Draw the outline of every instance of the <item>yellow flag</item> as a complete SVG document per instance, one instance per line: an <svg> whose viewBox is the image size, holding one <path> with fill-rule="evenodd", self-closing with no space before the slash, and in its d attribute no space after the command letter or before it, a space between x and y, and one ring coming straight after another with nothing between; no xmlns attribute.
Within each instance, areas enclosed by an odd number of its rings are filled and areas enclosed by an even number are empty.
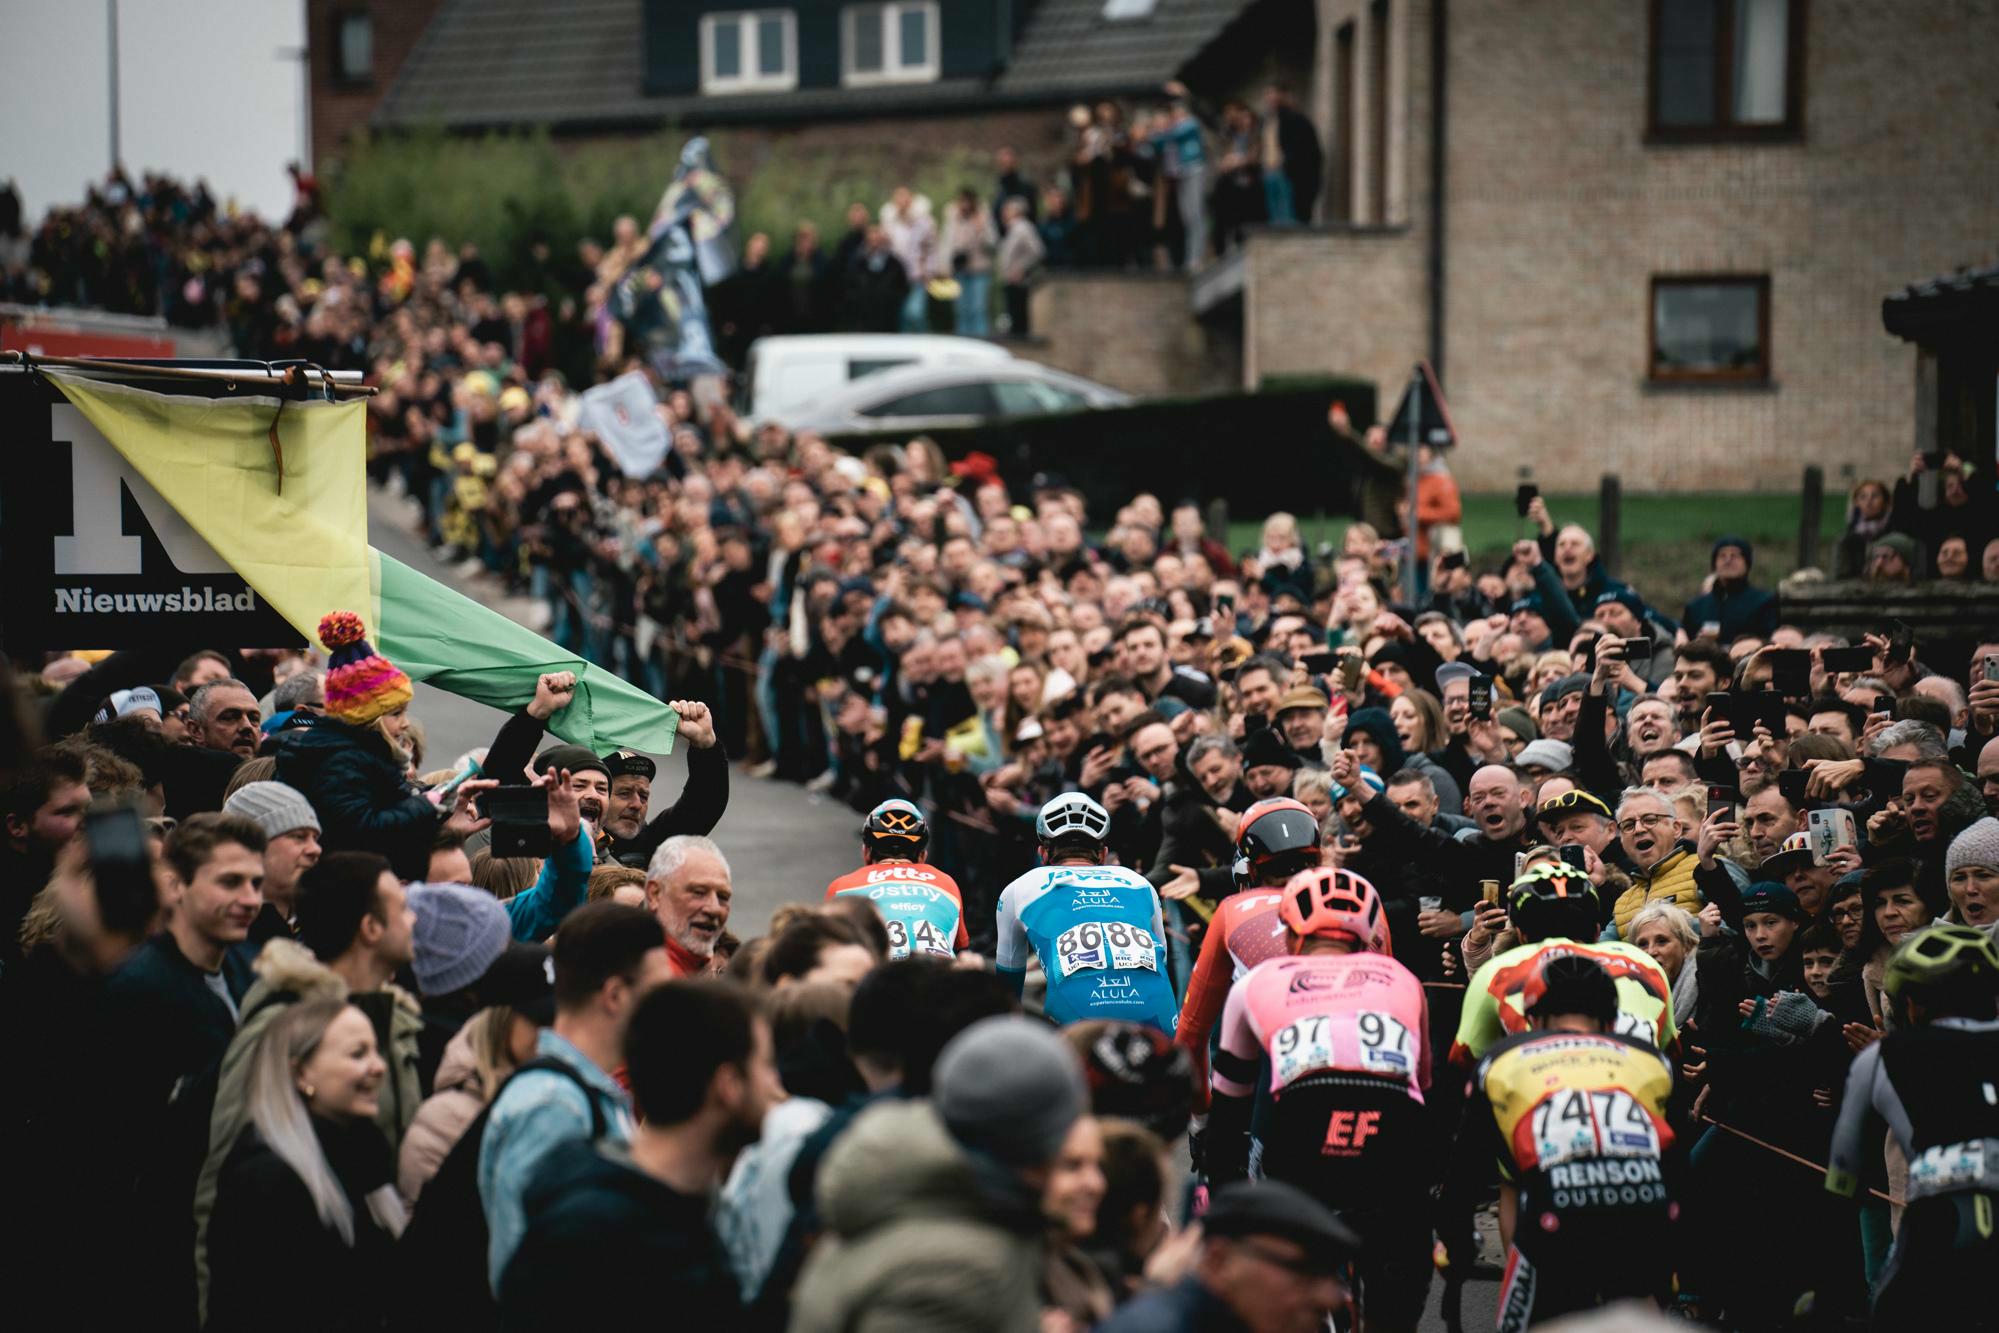
<svg viewBox="0 0 1999 1333"><path fill-rule="evenodd" d="M279 415L277 397L212 398L163 394L46 369L45 373L121 455L260 596L311 642L321 616L334 609L365 611L371 607L365 481L365 408L363 400L287 402ZM269 431L275 414L282 461L282 485Z"/></svg>

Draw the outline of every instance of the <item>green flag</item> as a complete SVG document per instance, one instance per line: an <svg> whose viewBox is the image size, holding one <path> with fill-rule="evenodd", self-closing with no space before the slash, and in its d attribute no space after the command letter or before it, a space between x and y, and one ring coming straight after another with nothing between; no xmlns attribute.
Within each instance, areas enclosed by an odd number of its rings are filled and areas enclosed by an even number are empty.
<svg viewBox="0 0 1999 1333"><path fill-rule="evenodd" d="M370 626L380 651L411 678L512 713L531 701L540 674L572 670L579 682L572 702L549 721L549 730L561 738L603 754L620 746L656 754L671 753L679 719L671 708L620 677L573 654L489 608L370 548L369 569L375 612Z"/></svg>

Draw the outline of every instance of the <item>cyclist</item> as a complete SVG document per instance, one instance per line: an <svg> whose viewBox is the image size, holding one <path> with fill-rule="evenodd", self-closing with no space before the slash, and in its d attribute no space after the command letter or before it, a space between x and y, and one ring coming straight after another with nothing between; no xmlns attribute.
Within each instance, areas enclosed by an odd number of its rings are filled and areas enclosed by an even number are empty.
<svg viewBox="0 0 1999 1333"><path fill-rule="evenodd" d="M1499 1220L1506 1256L1495 1331L1514 1333L1560 1315L1622 1299L1667 1297L1674 1267L1668 1229L1675 1212L1664 1157L1674 1138L1664 1110L1672 1088L1671 1065L1650 1042L1613 1031L1623 1012L1619 987L1597 957L1556 950L1539 958L1527 1010L1528 1028L1493 1044L1475 1068L1448 1188L1455 1196L1477 1188L1495 1157L1502 1177Z"/></svg>
<svg viewBox="0 0 1999 1333"><path fill-rule="evenodd" d="M1508 897L1508 920L1525 942L1487 960L1469 981L1458 1031L1449 1055L1453 1063L1469 1068L1504 1035L1527 1029L1527 1013L1538 991L1543 963L1556 954L1580 954L1594 959L1613 980L1621 1003L1614 1028L1670 1052L1678 1037L1671 1007L1671 984L1660 965L1641 950L1621 941L1596 941L1601 916L1596 893L1587 876L1563 861L1534 865L1512 883Z"/></svg>
<svg viewBox="0 0 1999 1333"><path fill-rule="evenodd" d="M1959 925L1936 925L1905 938L1886 964L1882 986L1898 1026L1854 1058L1832 1144L1826 1189L1853 1196L1870 1144L1878 1144L1883 1120L1908 1158L1906 1208L1875 1292L1873 1326L1878 1329L1993 1329L1999 1321L1990 1293L1992 1265L1999 1257L1999 952L1983 930Z"/></svg>
<svg viewBox="0 0 1999 1333"><path fill-rule="evenodd" d="M997 914L996 971L1021 992L1030 955L1038 956L1046 979L1045 1016L1060 1025L1088 1019L1126 1019L1172 1034L1178 1005L1166 973L1160 901L1152 885L1134 870L1104 863L1110 818L1105 808L1083 793L1069 791L1050 800L1037 815L1036 830L1043 865L1020 876L1001 893Z"/></svg>
<svg viewBox="0 0 1999 1333"><path fill-rule="evenodd" d="M1204 1110L1208 1102L1206 1064L1210 1036L1233 984L1259 963L1286 952L1286 930L1279 916L1280 888L1296 874L1321 862L1321 831L1316 820L1302 803L1288 798L1273 798L1253 803L1238 820L1233 878L1236 891L1218 904L1202 943L1180 1014L1175 1041L1193 1053L1200 1077L1196 1104Z"/></svg>
<svg viewBox="0 0 1999 1333"><path fill-rule="evenodd" d="M866 897L883 917L889 939L889 958L897 959L916 954L948 960L969 946L960 888L951 876L924 863L931 831L921 809L908 800L893 797L876 806L865 818L861 830L863 866L830 882L825 897Z"/></svg>
<svg viewBox="0 0 1999 1333"><path fill-rule="evenodd" d="M1288 954L1254 966L1228 996L1212 1080L1214 1099L1205 1148L1214 1185L1245 1177L1279 1179L1307 1191L1367 1239L1357 1274L1365 1329L1414 1331L1422 1314L1431 1276L1430 1135L1423 1094L1430 1081L1427 1004L1420 979L1391 956L1383 905L1371 883L1348 870L1316 866L1295 875L1281 890L1280 913Z"/></svg>

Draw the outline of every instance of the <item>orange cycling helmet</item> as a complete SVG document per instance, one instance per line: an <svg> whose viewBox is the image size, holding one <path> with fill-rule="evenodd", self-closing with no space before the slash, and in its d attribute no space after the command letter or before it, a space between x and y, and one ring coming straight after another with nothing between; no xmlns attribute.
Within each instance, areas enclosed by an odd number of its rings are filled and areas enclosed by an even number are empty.
<svg viewBox="0 0 1999 1333"><path fill-rule="evenodd" d="M1349 870L1320 866L1299 872L1286 883L1279 906L1280 918L1291 934L1300 937L1322 936L1348 939L1365 949L1380 954L1390 953L1390 934L1381 900L1373 885L1363 877Z"/></svg>

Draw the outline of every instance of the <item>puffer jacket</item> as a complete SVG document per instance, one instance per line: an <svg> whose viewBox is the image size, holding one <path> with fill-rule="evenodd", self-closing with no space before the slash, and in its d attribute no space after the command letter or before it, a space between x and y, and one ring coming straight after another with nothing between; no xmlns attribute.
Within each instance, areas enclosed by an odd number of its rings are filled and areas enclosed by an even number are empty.
<svg viewBox="0 0 1999 1333"><path fill-rule="evenodd" d="M1652 902L1668 901L1697 916L1703 903L1695 878L1697 858L1692 846L1684 841L1649 870L1634 871L1630 877L1630 887L1615 899L1613 910L1613 931L1606 931L1604 938L1628 939L1629 922L1641 908Z"/></svg>
<svg viewBox="0 0 1999 1333"><path fill-rule="evenodd" d="M207 1151L194 1195L195 1267L198 1298L205 1313L209 1286L208 1233L219 1177L248 1120L249 1079L255 1053L264 1033L296 1002L323 999L347 999L371 1019L387 1069L375 1122L392 1150L416 1115L420 1099L417 1040L422 1024L416 999L393 985L367 995L350 995L345 981L294 940L276 939L267 943L253 965L258 977L240 1004L241 1022L222 1059L210 1122Z"/></svg>
<svg viewBox="0 0 1999 1333"><path fill-rule="evenodd" d="M486 1087L472 1045L476 1023L467 1023L447 1044L435 1078L433 1094L422 1101L402 1138L397 1161L397 1188L407 1206L413 1210L424 1186L435 1175L443 1161L485 1107L498 1086ZM497 1071L502 1082L506 1071Z"/></svg>
<svg viewBox="0 0 1999 1333"><path fill-rule="evenodd" d="M1038 1292L1043 1260L1043 1228L1037 1200L1024 1184L992 1163L976 1160L954 1141L928 1101L884 1102L865 1111L830 1150L821 1172L818 1198L826 1231L795 1288L791 1333L875 1333L943 1329L959 1333L1035 1333L1040 1323Z"/></svg>
<svg viewBox="0 0 1999 1333"><path fill-rule="evenodd" d="M399 879L423 880L441 817L439 808L415 793L385 739L371 729L357 728L330 718L311 728L283 733L277 747L277 779L297 789L311 803L320 821L323 851L372 851L388 857Z"/></svg>

